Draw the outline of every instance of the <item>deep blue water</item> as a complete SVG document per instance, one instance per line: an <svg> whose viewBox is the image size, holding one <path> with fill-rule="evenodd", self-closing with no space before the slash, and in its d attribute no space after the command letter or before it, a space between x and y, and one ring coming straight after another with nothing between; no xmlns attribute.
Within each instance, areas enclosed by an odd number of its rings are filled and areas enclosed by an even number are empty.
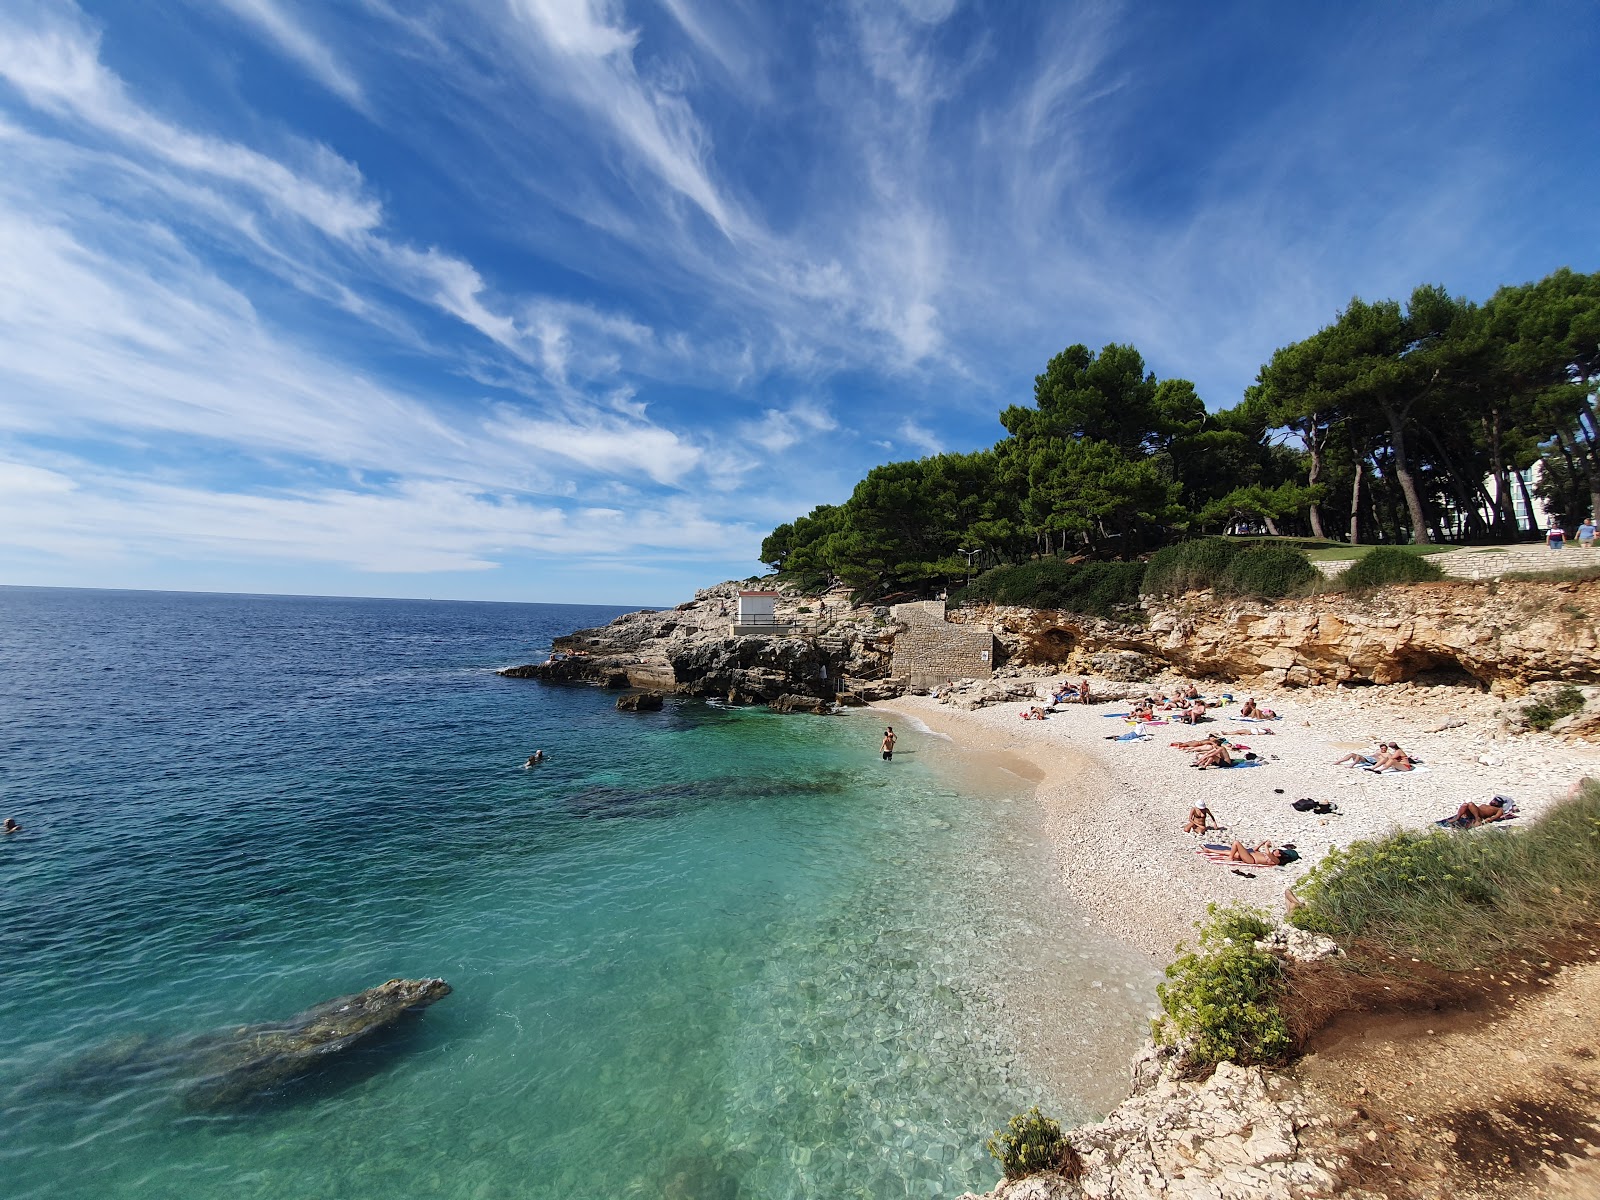
<svg viewBox="0 0 1600 1200"><path fill-rule="evenodd" d="M621 1197L951 1196L996 1177L980 1143L1005 1117L1037 1100L1071 1121L1093 1114L1139 1032L1150 982L1146 968L1057 917L1022 781L966 762L941 740L907 731L893 765L879 762L873 714L816 720L672 700L661 714L619 715L606 692L498 678L495 667L542 658L552 636L610 619L616 608L0 588L0 816L16 816L25 832L0 839L0 1176L10 1197L555 1197L581 1186ZM187 1106L184 1077L125 1070L176 1038L277 1018L394 976L444 976L455 993L344 1063L220 1114ZM1057 1003L1082 1031L1041 1059L1013 1017ZM551 761L521 769L534 747Z"/></svg>

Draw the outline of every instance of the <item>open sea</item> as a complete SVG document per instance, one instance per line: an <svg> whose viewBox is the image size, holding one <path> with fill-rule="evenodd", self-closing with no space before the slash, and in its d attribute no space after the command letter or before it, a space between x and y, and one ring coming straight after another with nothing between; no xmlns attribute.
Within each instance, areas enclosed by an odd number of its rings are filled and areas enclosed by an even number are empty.
<svg viewBox="0 0 1600 1200"><path fill-rule="evenodd" d="M882 713L813 719L671 699L660 714L617 714L612 693L497 677L496 667L543 659L552 637L623 612L603 607L0 588L0 811L25 827L0 841L0 1187L5 1197L364 1198L659 1197L680 1200L951 1196L999 1177L982 1141L1030 1103L1075 1124L1115 1103L1152 1002L1153 971L1063 909L1025 781L905 727L893 764L878 758ZM195 1107L174 1046L198 1034L274 1020L394 977L443 976L454 993L316 1073L221 1112ZM521 768L535 747L550 761Z"/></svg>

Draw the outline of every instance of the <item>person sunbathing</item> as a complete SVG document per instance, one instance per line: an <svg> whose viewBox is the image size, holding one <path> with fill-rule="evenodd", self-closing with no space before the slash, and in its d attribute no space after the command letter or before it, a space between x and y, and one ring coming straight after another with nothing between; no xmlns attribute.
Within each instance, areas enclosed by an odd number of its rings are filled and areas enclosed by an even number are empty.
<svg viewBox="0 0 1600 1200"><path fill-rule="evenodd" d="M1207 711L1205 701L1196 698L1178 717L1186 723L1194 724L1204 719Z"/></svg>
<svg viewBox="0 0 1600 1200"><path fill-rule="evenodd" d="M1496 796L1488 805L1480 805L1469 802L1461 804L1451 821L1457 827L1468 828L1505 819L1513 814L1507 807L1506 797Z"/></svg>
<svg viewBox="0 0 1600 1200"><path fill-rule="evenodd" d="M1270 841L1263 841L1252 847L1246 847L1242 842L1234 841L1231 846L1229 859L1232 861L1267 867L1277 867L1283 865L1284 859L1283 851L1273 847Z"/></svg>
<svg viewBox="0 0 1600 1200"><path fill-rule="evenodd" d="M1185 750L1197 750L1208 749L1220 742L1226 744L1222 734L1213 734L1203 738L1169 743L1170 747Z"/></svg>
<svg viewBox="0 0 1600 1200"><path fill-rule="evenodd" d="M1271 709L1259 707L1253 697L1249 697L1241 708L1240 717L1245 718L1253 718L1263 720L1277 719L1277 714Z"/></svg>
<svg viewBox="0 0 1600 1200"><path fill-rule="evenodd" d="M1129 713L1131 719L1142 722L1153 721L1155 717L1154 712L1148 700L1143 700L1136 704Z"/></svg>
<svg viewBox="0 0 1600 1200"><path fill-rule="evenodd" d="M1375 762L1366 769L1375 773L1390 771L1408 772L1414 769L1414 763L1396 743L1389 743L1385 745L1380 745L1380 751Z"/></svg>
<svg viewBox="0 0 1600 1200"><path fill-rule="evenodd" d="M1219 739L1213 742L1209 748L1201 751L1196 757L1192 765L1203 769L1210 767L1228 767L1233 765L1233 760L1229 752L1229 748L1226 742Z"/></svg>
<svg viewBox="0 0 1600 1200"><path fill-rule="evenodd" d="M1185 685L1179 694L1182 698L1192 700L1199 699L1200 694L1196 686L1192 682Z"/></svg>
<svg viewBox="0 0 1600 1200"><path fill-rule="evenodd" d="M1183 828L1183 832L1190 833L1202 834L1211 829L1221 830L1224 826L1214 818L1204 801L1198 801L1190 811L1187 822Z"/></svg>
<svg viewBox="0 0 1600 1200"><path fill-rule="evenodd" d="M1028 720L1045 720L1047 715L1044 709L1038 705L1034 705L1027 710L1020 713L1021 719Z"/></svg>
<svg viewBox="0 0 1600 1200"><path fill-rule="evenodd" d="M1379 741L1373 754L1366 754L1359 752L1351 752L1336 760L1332 765L1343 766L1372 767L1376 765L1380 756L1384 754L1386 747L1385 743Z"/></svg>

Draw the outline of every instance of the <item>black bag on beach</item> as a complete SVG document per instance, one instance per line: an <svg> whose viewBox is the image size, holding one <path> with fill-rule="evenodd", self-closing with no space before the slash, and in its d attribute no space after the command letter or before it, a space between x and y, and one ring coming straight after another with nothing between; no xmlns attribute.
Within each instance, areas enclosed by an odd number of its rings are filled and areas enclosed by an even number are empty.
<svg viewBox="0 0 1600 1200"><path fill-rule="evenodd" d="M1303 798L1292 801L1292 807L1296 810L1302 812L1308 812L1313 810L1316 806L1316 802L1309 798Z"/></svg>

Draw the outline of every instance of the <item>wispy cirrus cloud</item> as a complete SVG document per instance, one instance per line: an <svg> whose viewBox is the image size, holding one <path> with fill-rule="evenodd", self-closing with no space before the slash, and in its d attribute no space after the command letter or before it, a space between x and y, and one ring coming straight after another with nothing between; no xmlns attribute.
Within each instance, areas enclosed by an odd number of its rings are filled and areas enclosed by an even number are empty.
<svg viewBox="0 0 1600 1200"><path fill-rule="evenodd" d="M219 0L223 6L259 32L282 53L295 62L322 85L354 107L365 111L367 104L362 88L353 74L332 49L292 15L278 0Z"/></svg>

